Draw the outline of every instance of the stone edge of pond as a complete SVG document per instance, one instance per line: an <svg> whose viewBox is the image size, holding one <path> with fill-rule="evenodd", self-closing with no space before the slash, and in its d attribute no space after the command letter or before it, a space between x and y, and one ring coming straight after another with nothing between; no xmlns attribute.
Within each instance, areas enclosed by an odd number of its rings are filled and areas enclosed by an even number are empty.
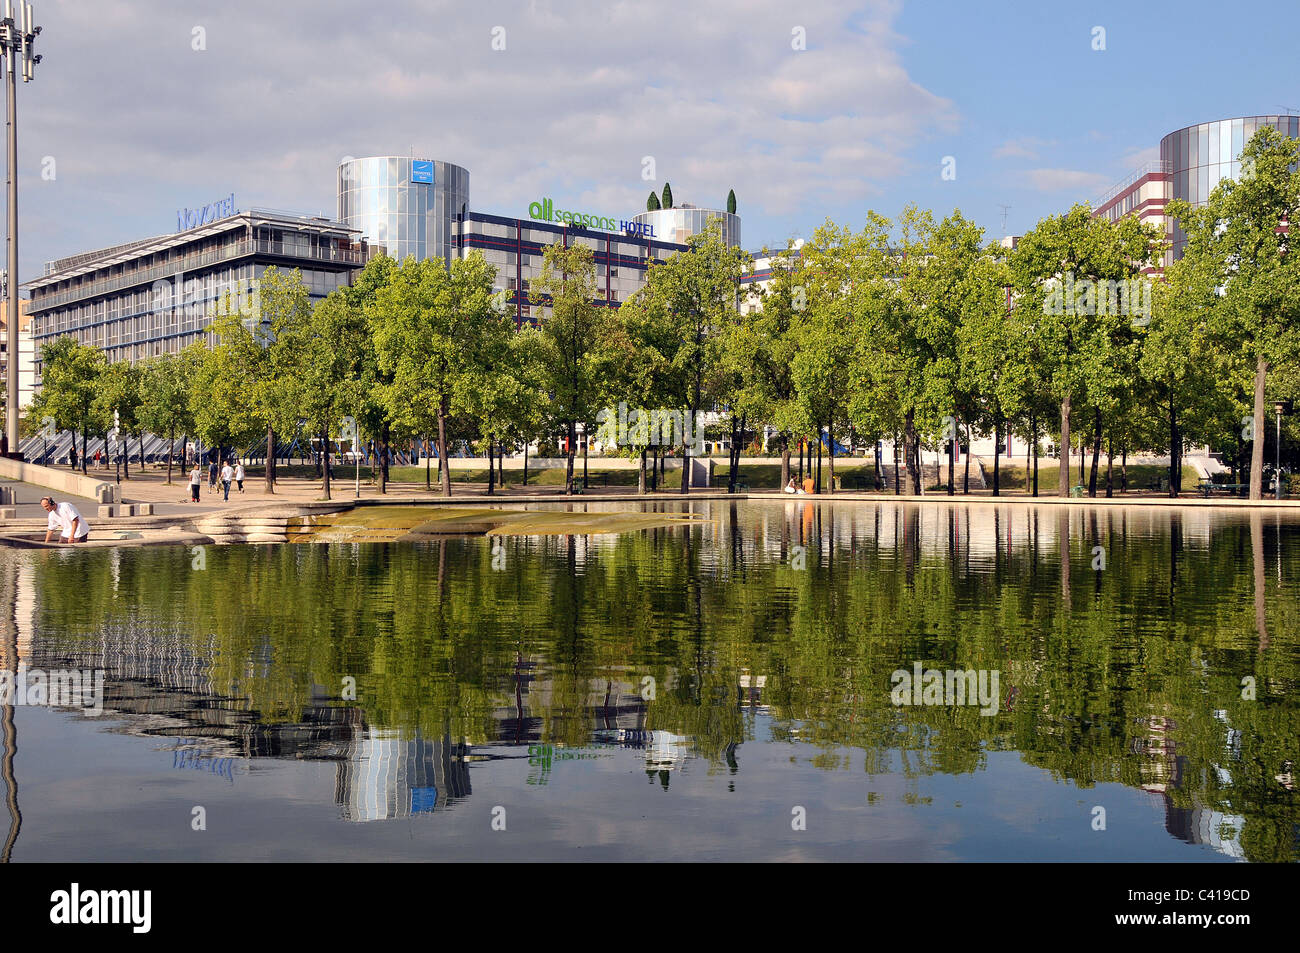
<svg viewBox="0 0 1300 953"><path fill-rule="evenodd" d="M309 515L338 513L364 507L436 505L480 507L500 504L657 502L662 503L731 501L769 503L886 503L1094 507L1133 506L1300 511L1300 500L1207 499L1154 497L1096 498L955 496L845 493L794 496L775 492L764 493L620 494L479 495L454 497L430 496L255 503L193 515L179 514L96 519L92 525L93 538L82 546L89 549L109 546L186 545L288 542L287 526L290 520ZM0 520L0 547L23 548L66 548L63 544L43 542L47 522L41 518Z"/></svg>

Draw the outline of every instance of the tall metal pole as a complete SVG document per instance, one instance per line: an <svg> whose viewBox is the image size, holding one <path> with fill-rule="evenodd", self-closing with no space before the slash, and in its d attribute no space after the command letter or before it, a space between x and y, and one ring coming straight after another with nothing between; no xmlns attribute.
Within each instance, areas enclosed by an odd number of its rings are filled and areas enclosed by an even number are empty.
<svg viewBox="0 0 1300 953"><path fill-rule="evenodd" d="M5 424L9 450L15 453L19 447L18 413L19 395L19 372L18 368L19 284L17 233L18 212L17 161L16 93L18 54L12 43L6 43L6 86L7 104L6 123L7 145L7 261L8 275L7 334L7 396ZM8 40L17 35L7 8L5 30Z"/></svg>
<svg viewBox="0 0 1300 953"><path fill-rule="evenodd" d="M13 17L13 0L5 0L5 15L0 24L0 42L5 62L7 109L6 122L7 144L7 259L8 263L7 388L5 431L11 453L18 453L19 446L19 286L17 229L18 221L16 93L17 77L20 67L24 82L30 82L41 57L33 54L35 38L41 33L41 27L35 25L32 4L26 0L18 0L21 29Z"/></svg>

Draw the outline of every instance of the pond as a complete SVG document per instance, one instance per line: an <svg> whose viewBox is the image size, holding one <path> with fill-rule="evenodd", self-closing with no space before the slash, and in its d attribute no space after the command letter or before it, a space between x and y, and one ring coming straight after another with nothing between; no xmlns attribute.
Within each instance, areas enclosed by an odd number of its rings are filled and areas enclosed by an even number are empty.
<svg viewBox="0 0 1300 953"><path fill-rule="evenodd" d="M0 552L0 668L11 671L4 720L5 851L14 861L133 860L951 860L1294 861L1300 856L1298 519L1262 510L769 500L746 503L667 500L646 505L574 502L575 522L524 534L494 532L362 542L333 525L329 543ZM694 518L629 523L604 533L596 513L646 512Z"/></svg>

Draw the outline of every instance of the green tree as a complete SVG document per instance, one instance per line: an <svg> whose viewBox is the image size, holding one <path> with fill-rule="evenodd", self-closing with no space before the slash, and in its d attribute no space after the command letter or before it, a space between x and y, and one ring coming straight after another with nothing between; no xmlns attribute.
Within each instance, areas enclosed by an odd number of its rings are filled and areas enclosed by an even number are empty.
<svg viewBox="0 0 1300 953"><path fill-rule="evenodd" d="M649 194L646 203L646 211L653 211L661 209L661 204L659 198L653 190Z"/></svg>
<svg viewBox="0 0 1300 953"><path fill-rule="evenodd" d="M97 382L94 403L94 414L111 426L116 419L118 431L116 438L117 448L122 460L124 478L129 479L129 438L133 433L138 437L142 435L140 411L143 398L143 374L141 368L126 361L119 361L104 366ZM140 464L143 468L143 453Z"/></svg>
<svg viewBox="0 0 1300 953"><path fill-rule="evenodd" d="M194 428L189 396L198 360L193 350L188 349L178 354L164 354L149 360L142 365L143 378L141 383L142 399L140 410L140 422L148 432L169 437L166 484L171 485L175 440L178 432L183 436Z"/></svg>
<svg viewBox="0 0 1300 953"><path fill-rule="evenodd" d="M726 211L735 215L737 208L736 196L733 188L729 192L726 204Z"/></svg>
<svg viewBox="0 0 1300 953"><path fill-rule="evenodd" d="M440 260L417 260L412 256L392 271L386 283L377 289L371 311L379 369L392 379L382 390L389 418L415 432L426 432L430 423L436 426L443 494L451 496L447 433L448 418L473 408L484 378L484 341L494 333L492 326L506 320L492 306L495 269L478 252L452 260L450 269Z"/></svg>
<svg viewBox="0 0 1300 953"><path fill-rule="evenodd" d="M42 347L42 388L32 409L32 418L38 420L45 416L53 417L58 428L72 430L74 438L78 430L82 434L81 469L86 472L86 452L88 432L100 430L104 423L95 402L100 377L107 364L103 351L81 344L71 337L60 337Z"/></svg>
<svg viewBox="0 0 1300 953"><path fill-rule="evenodd" d="M1220 289L1209 312L1219 347L1238 355L1254 374L1250 498L1262 497L1266 386L1271 368L1294 364L1300 349L1300 264L1289 250L1291 237L1285 226L1295 223L1300 205L1300 144L1269 127L1262 127L1241 152L1241 181L1221 180L1204 207L1194 209L1181 199L1170 203L1168 210L1187 234L1187 272L1199 276L1202 299L1210 289Z"/></svg>
<svg viewBox="0 0 1300 953"><path fill-rule="evenodd" d="M682 494L689 494L690 450L687 434L699 437L697 422L705 400L704 385L719 369L724 328L735 319L740 278L751 265L747 253L724 242L719 223L712 220L703 231L687 238L687 249L648 269L646 284L624 306L648 312L643 319L672 326L670 350L664 356L684 389L675 396L689 416L682 429Z"/></svg>
<svg viewBox="0 0 1300 953"><path fill-rule="evenodd" d="M594 302L596 291L594 252L588 245L577 244L567 247L558 242L545 249L541 273L532 283L531 290L543 300L551 312L541 325L541 340L544 354L545 386L550 395L553 421L564 428L567 438L566 493L574 491L573 478L577 439L577 424L591 424L601 408L601 379L596 367L596 351L602 319L599 308Z"/></svg>
<svg viewBox="0 0 1300 953"><path fill-rule="evenodd" d="M662 200L661 207L665 209L669 209L673 208L673 197L671 187L669 183L666 181L662 191Z"/></svg>
<svg viewBox="0 0 1300 953"><path fill-rule="evenodd" d="M1111 395L1116 376L1109 363L1131 332L1130 316L1111 313L1108 283L1134 280L1158 255L1164 238L1153 225L1144 225L1130 215L1113 222L1093 217L1088 205L1075 205L1067 213L1042 220L1020 240L1010 259L1018 299L1016 307L1033 308L1043 365L1040 369L1048 389L1059 405L1061 462L1057 493L1068 497L1070 485L1069 456L1072 406L1088 398L1090 384L1099 408Z"/></svg>

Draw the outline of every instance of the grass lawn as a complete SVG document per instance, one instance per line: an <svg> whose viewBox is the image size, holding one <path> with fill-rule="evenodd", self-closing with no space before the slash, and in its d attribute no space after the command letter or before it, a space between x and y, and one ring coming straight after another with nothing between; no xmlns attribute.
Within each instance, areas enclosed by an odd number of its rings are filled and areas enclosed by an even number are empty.
<svg viewBox="0 0 1300 953"><path fill-rule="evenodd" d="M1154 489L1158 479L1168 477L1168 467L1149 465L1128 465L1127 470L1129 491ZM1001 489L1028 491L1032 470L1020 462L1014 466L1000 465L999 484ZM1039 494L1053 494L1057 485L1059 464L1055 462L1039 461ZM1182 483L1184 492L1193 491L1201 479L1193 467L1185 465L1182 469ZM1120 492L1122 471L1117 461L1112 472L1113 492ZM1103 493L1105 485L1105 462L1098 464L1098 494ZM1077 464L1071 468L1071 486L1079 484ZM991 465L985 465L986 482L991 489L993 475ZM1086 488L1090 472L1090 463L1085 465L1083 484Z"/></svg>

